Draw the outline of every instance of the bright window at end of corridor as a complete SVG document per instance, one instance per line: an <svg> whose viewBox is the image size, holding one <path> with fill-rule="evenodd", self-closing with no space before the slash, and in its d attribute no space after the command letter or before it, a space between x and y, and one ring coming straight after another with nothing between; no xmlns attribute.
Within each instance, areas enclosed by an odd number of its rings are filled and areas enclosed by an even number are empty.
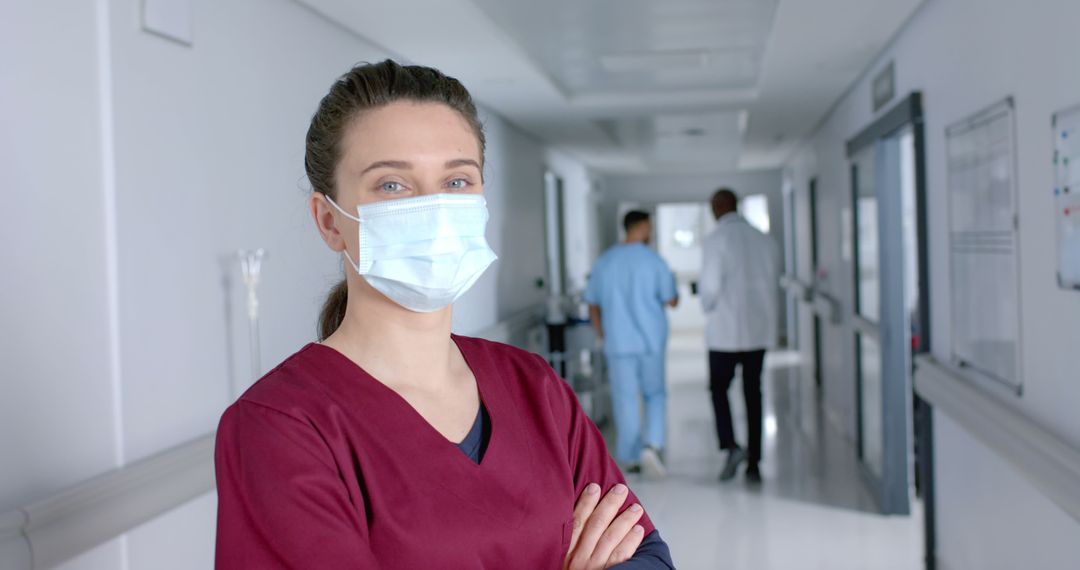
<svg viewBox="0 0 1080 570"><path fill-rule="evenodd" d="M742 198L739 208L741 213L750 225L767 234L770 232L770 221L767 195L762 194L746 196Z"/></svg>

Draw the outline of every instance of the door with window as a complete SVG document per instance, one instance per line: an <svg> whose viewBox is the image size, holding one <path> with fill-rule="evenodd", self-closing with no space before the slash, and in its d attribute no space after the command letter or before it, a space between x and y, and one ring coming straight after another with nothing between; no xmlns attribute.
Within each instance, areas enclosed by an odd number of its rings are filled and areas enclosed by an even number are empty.
<svg viewBox="0 0 1080 570"><path fill-rule="evenodd" d="M921 107L918 95L913 95L848 143L851 177L852 233L854 237L854 309L853 320L857 419L857 451L867 483L877 499L883 514L909 514L912 491L912 355L926 346L925 326L928 307L924 294L926 279L924 186L922 182Z"/></svg>
<svg viewBox="0 0 1080 570"><path fill-rule="evenodd" d="M858 437L858 453L864 467L874 482L879 485L884 473L882 383L881 331L879 294L881 284L880 273L881 253L879 218L880 203L875 186L875 165L881 146L873 144L859 151L853 158L851 168L853 199L855 290L855 366L857 383Z"/></svg>

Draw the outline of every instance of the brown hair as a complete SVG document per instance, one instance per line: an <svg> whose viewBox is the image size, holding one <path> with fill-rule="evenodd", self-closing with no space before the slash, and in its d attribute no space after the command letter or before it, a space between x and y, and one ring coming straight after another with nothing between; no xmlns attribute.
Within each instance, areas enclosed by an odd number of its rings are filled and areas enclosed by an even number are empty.
<svg viewBox="0 0 1080 570"><path fill-rule="evenodd" d="M478 140L482 163L485 147L485 138L475 105L469 93L459 81L432 68L420 66L402 66L390 59L379 63L357 65L338 79L320 103L311 121L306 138L305 169L313 190L336 199L335 170L341 158L341 140L350 123L362 113L399 101L408 101L422 103L442 103L459 113L472 128ZM347 300L347 283L343 280L333 287L321 310L318 323L319 340L324 340L339 327L345 315Z"/></svg>

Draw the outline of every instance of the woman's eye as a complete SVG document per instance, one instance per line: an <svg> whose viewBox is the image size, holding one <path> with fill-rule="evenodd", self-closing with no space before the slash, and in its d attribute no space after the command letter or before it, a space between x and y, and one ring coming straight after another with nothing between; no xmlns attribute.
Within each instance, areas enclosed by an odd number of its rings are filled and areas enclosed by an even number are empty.
<svg viewBox="0 0 1080 570"><path fill-rule="evenodd" d="M402 184L398 182L383 182L379 187L381 191L388 193L395 193L399 192L404 188Z"/></svg>
<svg viewBox="0 0 1080 570"><path fill-rule="evenodd" d="M453 189L463 189L469 187L469 180L462 178L457 178L449 181L447 185Z"/></svg>

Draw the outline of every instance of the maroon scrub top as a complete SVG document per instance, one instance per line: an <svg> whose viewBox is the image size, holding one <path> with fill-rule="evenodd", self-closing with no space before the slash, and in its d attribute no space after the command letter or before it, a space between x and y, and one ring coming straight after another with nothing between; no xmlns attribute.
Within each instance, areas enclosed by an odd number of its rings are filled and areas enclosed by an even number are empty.
<svg viewBox="0 0 1080 570"><path fill-rule="evenodd" d="M560 569L569 546L574 504L590 481L600 484L604 492L625 480L607 450L600 432L583 412L571 388L538 356L509 346L478 339L453 337L475 377L481 399L491 418L490 444L478 465L430 425L403 398L333 348L310 343L262 378L222 414L215 453L218 492L217 569L295 568L492 569ZM646 514L641 521L646 537L655 529ZM638 501L631 492L623 510Z"/></svg>

